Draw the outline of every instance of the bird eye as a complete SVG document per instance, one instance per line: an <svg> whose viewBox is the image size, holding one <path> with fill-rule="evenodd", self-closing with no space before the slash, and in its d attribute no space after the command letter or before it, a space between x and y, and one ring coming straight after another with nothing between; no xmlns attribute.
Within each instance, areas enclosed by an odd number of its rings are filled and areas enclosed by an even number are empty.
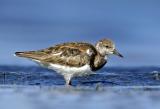
<svg viewBox="0 0 160 109"><path fill-rule="evenodd" d="M109 48L109 46L106 46L106 48Z"/></svg>

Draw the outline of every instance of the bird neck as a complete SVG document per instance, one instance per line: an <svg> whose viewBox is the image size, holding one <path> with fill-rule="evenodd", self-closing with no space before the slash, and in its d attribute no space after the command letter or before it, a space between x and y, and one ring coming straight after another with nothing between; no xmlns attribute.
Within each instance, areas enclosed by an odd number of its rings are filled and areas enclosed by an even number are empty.
<svg viewBox="0 0 160 109"><path fill-rule="evenodd" d="M95 47L97 51L98 53L99 51L99 54L103 57L107 56L106 55L106 50L99 41L95 46Z"/></svg>

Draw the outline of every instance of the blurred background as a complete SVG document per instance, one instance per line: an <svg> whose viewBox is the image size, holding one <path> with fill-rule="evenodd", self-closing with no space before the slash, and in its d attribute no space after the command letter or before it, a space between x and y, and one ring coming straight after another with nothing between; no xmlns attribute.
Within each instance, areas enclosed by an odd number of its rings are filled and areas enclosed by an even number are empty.
<svg viewBox="0 0 160 109"><path fill-rule="evenodd" d="M160 0L0 0L0 101L0 105L2 109L12 109L13 107L16 109L65 109L107 109L105 108L112 109L134 109L138 108L143 109L160 109L160 57ZM110 67L104 68L99 74L86 77L87 78L76 78L72 80L73 87L69 87L63 86L64 82L63 78L55 73L54 74L49 70L38 68L37 65L29 60L20 58L13 56L14 52L19 51L36 50L44 48L60 43L74 41L82 41L89 42L94 44L102 38L107 38L112 39L115 43L118 51L126 57L122 59L115 56L111 56L106 66Z"/></svg>
<svg viewBox="0 0 160 109"><path fill-rule="evenodd" d="M15 51L34 50L48 47L55 44L63 42L76 41L84 41L93 43L96 43L99 39L106 38L112 39L116 44L117 48L125 57L124 60L114 56L113 55L109 61L108 66L158 66L160 61L160 48L159 50L160 45L159 41L160 41L160 0L95 0L0 0L0 65L37 65L27 60L18 58L13 56Z"/></svg>

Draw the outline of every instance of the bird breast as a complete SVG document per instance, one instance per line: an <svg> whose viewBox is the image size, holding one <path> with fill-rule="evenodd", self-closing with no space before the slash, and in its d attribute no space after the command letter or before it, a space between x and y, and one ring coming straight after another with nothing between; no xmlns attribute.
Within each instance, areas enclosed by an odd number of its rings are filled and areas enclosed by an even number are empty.
<svg viewBox="0 0 160 109"><path fill-rule="evenodd" d="M92 70L95 71L96 71L102 68L107 62L108 61L104 58L106 57L104 57L99 54L97 54L94 59L91 65Z"/></svg>

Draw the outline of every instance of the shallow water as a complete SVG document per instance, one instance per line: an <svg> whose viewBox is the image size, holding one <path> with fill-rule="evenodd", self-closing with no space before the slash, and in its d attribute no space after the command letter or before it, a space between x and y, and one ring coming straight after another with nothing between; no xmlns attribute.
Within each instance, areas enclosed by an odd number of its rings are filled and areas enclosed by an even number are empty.
<svg viewBox="0 0 160 109"><path fill-rule="evenodd" d="M9 109L13 107L17 109L61 109L72 109L76 108L79 109L83 108L85 109L89 108L96 109L98 108L103 109L109 108L110 109L120 109L118 108L129 109L141 108L148 109L159 109L160 105L160 67L141 67L129 68L115 67L105 68L100 71L96 74L85 77L81 77L75 78L72 81L73 86L69 87L64 86L64 81L62 77L54 72L40 67L34 66L27 67L13 66L0 66L0 96L1 100L0 104L3 109Z"/></svg>
<svg viewBox="0 0 160 109"><path fill-rule="evenodd" d="M97 84L100 84L104 86L151 86L160 85L160 68L158 67L137 67L133 68L117 67L107 67L94 74L89 76L73 78L72 81L73 86L91 86L91 87ZM0 69L0 84L5 84L30 85L43 85L47 86L58 85L64 85L65 83L63 77L57 74L53 71L39 67L35 66L26 67L14 66L1 66Z"/></svg>

